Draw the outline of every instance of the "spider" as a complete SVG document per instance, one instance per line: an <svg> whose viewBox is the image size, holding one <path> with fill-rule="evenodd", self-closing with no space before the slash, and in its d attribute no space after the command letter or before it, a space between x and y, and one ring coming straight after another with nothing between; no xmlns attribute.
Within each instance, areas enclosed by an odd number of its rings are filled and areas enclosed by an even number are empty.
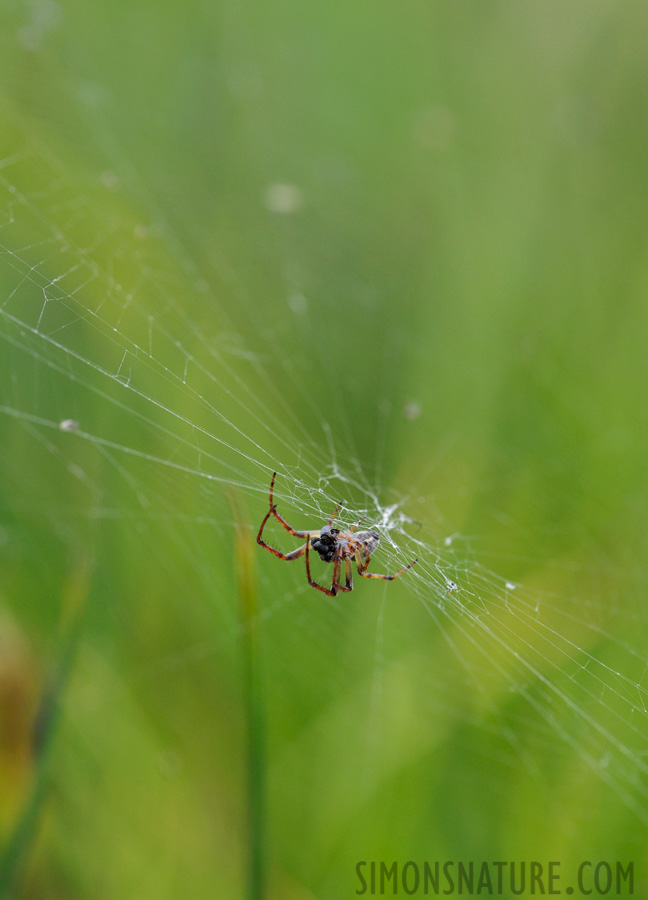
<svg viewBox="0 0 648 900"><path fill-rule="evenodd" d="M387 580L394 580L418 562L417 558L394 575L388 575L367 572L371 556L379 544L380 536L376 531L365 531L354 533L362 519L346 532L331 526L340 508L339 503L327 522L321 529L312 531L299 531L292 528L277 511L273 496L276 473L274 471L270 486L270 507L261 524L257 537L257 543L282 560L293 561L305 554L306 573L309 585L331 597L336 596L338 591L349 592L353 587L352 561L355 561L359 575L363 577ZM292 536L306 540L304 544L286 555L262 541L262 533L267 522L272 514ZM310 573L309 552L310 546L318 553L321 560L328 563L334 562L332 583L330 590L313 580ZM340 583L340 568L343 561L345 568L345 584Z"/></svg>

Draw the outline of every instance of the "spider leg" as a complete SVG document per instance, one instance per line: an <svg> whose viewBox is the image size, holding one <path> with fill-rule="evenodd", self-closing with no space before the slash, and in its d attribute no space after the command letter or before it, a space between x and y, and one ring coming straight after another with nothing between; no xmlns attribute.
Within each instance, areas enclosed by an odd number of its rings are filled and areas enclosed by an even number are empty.
<svg viewBox="0 0 648 900"><path fill-rule="evenodd" d="M346 585L349 591L351 591L353 587L353 572L351 560L347 558L345 559L346 579Z"/></svg>
<svg viewBox="0 0 648 900"><path fill-rule="evenodd" d="M334 511L331 515L328 521L328 523L330 526L337 515L341 507L341 502L339 502L336 507Z"/></svg>
<svg viewBox="0 0 648 900"><path fill-rule="evenodd" d="M269 545L262 539L262 534L265 526L272 512L272 508L264 518L261 524L257 537L257 543L272 553L279 558L287 561L291 561L300 557L305 552L306 548L305 544L287 554L285 554Z"/></svg>
<svg viewBox="0 0 648 900"><path fill-rule="evenodd" d="M334 582L333 586L338 590L344 592L350 592L353 588L353 581L351 560L348 558L344 558L346 579L345 577L346 584L342 585L339 581L339 565L334 572Z"/></svg>
<svg viewBox="0 0 648 900"><path fill-rule="evenodd" d="M310 540L307 540L305 547L306 559L306 569L308 581L311 586L319 590L329 596L336 596L337 590L333 582L331 589L327 589L316 582L311 577L309 561L309 548Z"/></svg>
<svg viewBox="0 0 648 900"><path fill-rule="evenodd" d="M362 516L349 530L349 533L353 533L364 520L365 520L366 516Z"/></svg>
<svg viewBox="0 0 648 900"><path fill-rule="evenodd" d="M339 586L339 578L340 560L339 556L336 555L333 568L332 586L331 589L333 590L337 590Z"/></svg>
<svg viewBox="0 0 648 900"><path fill-rule="evenodd" d="M335 559L332 588L338 591L347 592L351 591L353 586L352 581L352 572L350 559L340 556ZM344 585L340 583L340 571L341 563L344 558L346 577L346 584Z"/></svg>
<svg viewBox="0 0 648 900"><path fill-rule="evenodd" d="M373 573L367 573L366 570L370 561L370 555L366 548L358 548L355 552L355 559L359 575L363 577L380 579L385 580L392 580L400 576L419 561L416 559L395 574L389 575Z"/></svg>
<svg viewBox="0 0 648 900"><path fill-rule="evenodd" d="M289 533L298 538L316 537L320 534L319 530L315 531L301 531L293 529L277 511L273 495L274 485L277 472L273 472L270 489L270 510L263 522L262 527L259 533L259 536L269 516L272 515L278 520Z"/></svg>
<svg viewBox="0 0 648 900"><path fill-rule="evenodd" d="M270 487L270 493L269 495L270 501L269 505L271 510L274 506L273 493L275 480L276 478L277 472L275 471L272 476Z"/></svg>
<svg viewBox="0 0 648 900"><path fill-rule="evenodd" d="M272 510L270 510L266 515L263 520L257 535L257 541L260 545L265 546L265 542L263 542L261 537L266 524L271 514Z"/></svg>
<svg viewBox="0 0 648 900"><path fill-rule="evenodd" d="M283 526L291 535L301 538L312 537L317 537L321 534L319 530L303 531L296 530L291 527L276 510L276 505L271 509L269 514L272 514Z"/></svg>
<svg viewBox="0 0 648 900"><path fill-rule="evenodd" d="M257 539L257 543L272 553L279 558L286 561L292 561L302 556L306 550L306 543L287 554L285 554L269 545L262 540L258 534Z"/></svg>

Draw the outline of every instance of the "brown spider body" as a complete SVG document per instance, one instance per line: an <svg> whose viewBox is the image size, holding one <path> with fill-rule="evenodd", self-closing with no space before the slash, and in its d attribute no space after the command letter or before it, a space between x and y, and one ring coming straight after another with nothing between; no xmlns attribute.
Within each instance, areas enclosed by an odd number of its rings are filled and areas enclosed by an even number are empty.
<svg viewBox="0 0 648 900"><path fill-rule="evenodd" d="M416 564L416 559L394 575L386 575L366 572L371 556L378 546L380 539L379 533L373 530L354 533L358 523L350 529L345 531L332 527L332 523L340 507L339 503L325 526L315 531L298 531L292 528L280 515L277 511L273 496L274 484L277 472L272 477L270 488L270 507L261 524L257 537L257 543L281 559L291 561L305 555L307 577L310 585L330 596L336 596L338 591L347 592L353 590L352 561L356 563L358 574L363 577L393 580ZM286 555L262 541L262 533L270 516L274 516L293 536L306 539L304 544ZM310 573L309 552L310 547L317 553L323 562L334 564L332 584L329 590L313 580ZM340 583L340 573L342 562L345 568L345 584Z"/></svg>
<svg viewBox="0 0 648 900"><path fill-rule="evenodd" d="M328 563L332 562L337 556L340 560L353 559L358 552L363 558L366 553L371 555L378 546L380 539L379 533L373 531L359 532L355 534L351 530L344 532L326 525L320 531L319 536L312 537L310 542L311 546L319 555L321 560Z"/></svg>

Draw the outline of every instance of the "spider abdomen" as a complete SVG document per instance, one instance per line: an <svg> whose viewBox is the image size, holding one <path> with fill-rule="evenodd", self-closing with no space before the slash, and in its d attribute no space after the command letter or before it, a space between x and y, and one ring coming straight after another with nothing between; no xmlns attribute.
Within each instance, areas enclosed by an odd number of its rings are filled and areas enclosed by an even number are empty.
<svg viewBox="0 0 648 900"><path fill-rule="evenodd" d="M363 545L367 553L371 555L375 552L380 540L380 535L375 531L367 531L365 532L359 532L353 535L354 540Z"/></svg>

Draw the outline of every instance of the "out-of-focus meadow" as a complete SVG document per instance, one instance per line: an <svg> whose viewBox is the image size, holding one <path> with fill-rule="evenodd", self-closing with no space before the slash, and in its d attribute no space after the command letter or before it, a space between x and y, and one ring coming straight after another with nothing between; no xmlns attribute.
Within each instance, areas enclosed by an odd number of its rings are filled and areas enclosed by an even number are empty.
<svg viewBox="0 0 648 900"><path fill-rule="evenodd" d="M565 887L582 860L635 861L635 889L646 884L648 785L646 762L648 355L648 10L643 3L575 2L268 4L34 0L4 4L0 16L0 869L0 895L27 898L330 898L355 896L357 861L559 860ZM376 553L371 569L385 573L419 553L419 567L391 584L357 578L354 592L330 598L308 587L302 561L287 566L252 543L276 468L279 509L296 528L318 528L340 495L352 510L395 504L411 521ZM297 544L274 526L268 534L285 552Z"/></svg>

